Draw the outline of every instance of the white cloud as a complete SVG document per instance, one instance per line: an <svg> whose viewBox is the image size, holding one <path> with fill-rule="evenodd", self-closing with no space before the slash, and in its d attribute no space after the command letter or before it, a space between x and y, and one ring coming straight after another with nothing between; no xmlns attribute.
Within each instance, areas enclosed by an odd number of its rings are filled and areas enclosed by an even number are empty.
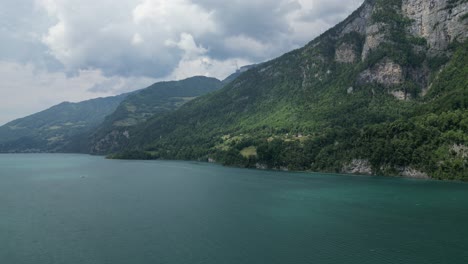
<svg viewBox="0 0 468 264"><path fill-rule="evenodd" d="M71 64L72 55L72 51L69 47L68 41L66 37L66 30L64 21L57 22L57 24L50 28L47 35L43 37L43 41L50 49L50 53L56 58L60 61L65 64Z"/></svg>
<svg viewBox="0 0 468 264"><path fill-rule="evenodd" d="M140 34L139 33L135 33L132 39L132 44L134 45L138 45L143 43L144 41L144 40Z"/></svg>
<svg viewBox="0 0 468 264"><path fill-rule="evenodd" d="M187 31L198 36L203 34L217 32L217 25L213 17L212 13L204 9L188 0L142 0L144 1L134 8L133 13L133 20L136 25L146 25L150 26L155 25L159 26L158 30L163 31L167 34L172 35L170 34ZM155 32L151 28L150 33Z"/></svg>
<svg viewBox="0 0 468 264"><path fill-rule="evenodd" d="M194 76L200 75L222 79L236 71L238 66L242 66L252 64L252 62L241 58L233 58L222 60L213 59L206 55L209 50L197 45L192 35L186 33L182 33L179 42L169 41L166 43L171 46L176 46L184 52L184 54L178 65L170 75L168 79L178 80Z"/></svg>
<svg viewBox="0 0 468 264"><path fill-rule="evenodd" d="M44 35L43 42L50 49L50 53L70 71L89 68L100 68L106 75L145 76L160 78L167 76L186 59L187 51L174 45L167 45L183 34L188 34L198 41L198 46L208 50L203 54L213 60L224 60L232 58L242 58L248 61L265 61L304 44L343 18L360 4L361 0L354 0L345 3L337 0L240 0L227 2L210 0L123 0L119 1L103 0L36 0L56 21Z"/></svg>
<svg viewBox="0 0 468 264"><path fill-rule="evenodd" d="M105 74L112 75L165 77L176 66L181 59L183 54L166 45L167 40L177 38L182 32L188 32L198 38L207 34L217 34L217 25L212 17L212 13L186 0L144 0L140 1L132 0L121 1L69 0L42 0L38 2L57 22L51 26L43 38L43 43L50 49L50 53L66 67L69 72L85 68L100 68Z"/></svg>
<svg viewBox="0 0 468 264"><path fill-rule="evenodd" d="M50 15L55 15L58 11L58 6L55 0L35 0L35 4L39 6L42 6L49 14Z"/></svg>
<svg viewBox="0 0 468 264"><path fill-rule="evenodd" d="M208 50L196 44L194 39L192 35L187 33L183 33L180 35L180 39L178 42L171 40L167 40L166 43L167 46L177 47L184 52L184 57L196 57L207 53Z"/></svg>
<svg viewBox="0 0 468 264"><path fill-rule="evenodd" d="M266 56L270 52L274 49L271 43L263 43L253 38L243 35L234 36L228 37L224 40L224 44L227 49L235 52L248 54L251 58L261 58Z"/></svg>

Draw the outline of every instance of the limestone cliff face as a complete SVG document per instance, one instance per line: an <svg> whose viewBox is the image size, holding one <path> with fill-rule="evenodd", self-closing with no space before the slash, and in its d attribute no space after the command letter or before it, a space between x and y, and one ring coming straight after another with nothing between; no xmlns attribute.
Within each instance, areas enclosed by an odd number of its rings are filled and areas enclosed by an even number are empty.
<svg viewBox="0 0 468 264"><path fill-rule="evenodd" d="M372 167L369 161L367 160L357 159L353 159L349 164L345 164L342 169L341 173L352 174L371 175L372 175Z"/></svg>
<svg viewBox="0 0 468 264"><path fill-rule="evenodd" d="M374 50L380 46L385 40L385 33L383 30L383 26L385 25L379 24L372 24L374 25L369 25L366 30L365 36L365 41L364 46L361 57L363 61L368 58L369 55L372 50Z"/></svg>
<svg viewBox="0 0 468 264"><path fill-rule="evenodd" d="M357 12L355 17L354 17L348 21L345 21L343 28L341 29L341 33L340 37L352 32L356 32L363 35L366 34L367 29L370 23L371 18L374 6L374 3L371 1L366 1L362 6Z"/></svg>
<svg viewBox="0 0 468 264"><path fill-rule="evenodd" d="M381 62L380 62L370 69L368 69L361 73L358 80L362 83L378 83L387 86L402 84L404 80L404 72L403 67L399 65L390 60L387 59Z"/></svg>
<svg viewBox="0 0 468 264"><path fill-rule="evenodd" d="M388 11L389 6L384 6L385 1L377 0L367 0L355 14L342 24L338 38L342 38L351 33L357 33L364 39L362 44L357 50L355 45L345 42L339 42L335 48L335 61L342 63L349 63L366 62L371 54L381 48L384 44L398 47L391 35L395 30L400 30L407 38L420 41L411 44L411 48L415 54L427 59L449 55L449 47L452 43L465 41L468 36L468 0L407 0L393 1L391 7L396 15L407 22L402 29L391 20L380 19L381 14ZM423 96L430 87L429 79L430 71L425 63L418 65L404 65L389 57L383 57L359 74L357 82L361 84L370 83L377 83L388 87L405 85L405 83L410 82L418 85ZM393 94L397 99L404 100L409 99L405 92L403 97L401 93L389 88L389 93ZM406 87L399 87L400 91L406 90Z"/></svg>
<svg viewBox="0 0 468 264"><path fill-rule="evenodd" d="M353 63L356 61L357 57L356 50L355 52L355 48L352 44L346 43L341 44L336 51L335 57L336 61L340 62L341 63Z"/></svg>
<svg viewBox="0 0 468 264"><path fill-rule="evenodd" d="M460 42L464 41L468 36L468 20L466 16L468 9L468 1L464 0L402 0L400 13L411 21L410 25L406 29L409 34L418 37L422 37L426 39L428 44L428 52L432 55L446 51L450 43L456 40ZM376 13L379 8L374 1L368 1L362 9L361 14L350 23L343 30L344 33L354 31L365 35L365 42L362 54L362 59L366 59L370 51L376 48L389 39L386 39L387 32L385 23L377 23L373 21L372 15Z"/></svg>
<svg viewBox="0 0 468 264"><path fill-rule="evenodd" d="M416 36L422 37L426 39L428 43L429 53L434 54L444 52L452 41L462 41L468 37L467 23L468 19L463 19L463 15L466 15L468 8L468 1L462 0L403 0L402 7L402 13L413 21L411 25L408 29L410 33Z"/></svg>

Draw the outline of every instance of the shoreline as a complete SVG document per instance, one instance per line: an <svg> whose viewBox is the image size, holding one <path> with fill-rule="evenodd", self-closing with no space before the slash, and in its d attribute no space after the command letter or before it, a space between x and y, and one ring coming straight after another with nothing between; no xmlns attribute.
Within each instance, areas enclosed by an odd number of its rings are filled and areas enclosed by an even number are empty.
<svg viewBox="0 0 468 264"><path fill-rule="evenodd" d="M129 159L121 158L109 157L109 155L100 154L80 153L75 153L43 152L27 152L23 153L19 152L9 153L0 152L0 155L67 155L81 155L97 157L101 157L108 160L137 161L163 161L186 162L194 162L208 164L212 164L224 167L230 168L234 168L252 170L262 171L283 172L301 173L314 174L323 174L334 175L349 176L368 177L391 178L396 178L416 180L426 181L449 182L461 183L468 184L468 181L457 180L441 179L434 178L430 176L426 178L397 175L386 175L363 173L332 172L328 171L297 170L281 169L268 168L264 167L260 168L253 168L238 166L228 165L224 165L220 163L211 161L191 160L163 159Z"/></svg>

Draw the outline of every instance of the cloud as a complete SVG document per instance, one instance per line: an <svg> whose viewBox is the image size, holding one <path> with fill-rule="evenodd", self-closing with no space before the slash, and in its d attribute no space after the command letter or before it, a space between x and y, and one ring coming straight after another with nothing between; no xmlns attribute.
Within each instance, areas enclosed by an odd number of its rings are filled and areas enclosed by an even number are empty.
<svg viewBox="0 0 468 264"><path fill-rule="evenodd" d="M46 66L51 69L58 69L60 63L47 53L48 47L41 42L41 37L42 33L47 31L48 28L53 21L44 13L42 9L37 8L30 0L1 0L0 5L0 60L5 60L25 63L32 62Z"/></svg>
<svg viewBox="0 0 468 264"><path fill-rule="evenodd" d="M232 53L247 57L256 58L262 59L266 56L276 48L269 42L264 43L259 40L250 37L245 35L237 35L235 36L230 36L225 39L223 44L225 45L226 50L231 51Z"/></svg>
<svg viewBox="0 0 468 264"><path fill-rule="evenodd" d="M217 31L217 25L213 17L213 13L206 10L200 6L195 4L188 0L173 0L169 1L165 0L145 0L133 9L133 20L136 25L157 25L162 26L157 30L161 33L165 33L168 35L179 32L187 31L198 36L208 33L212 33ZM154 34L154 29L151 29L149 33Z"/></svg>
<svg viewBox="0 0 468 264"><path fill-rule="evenodd" d="M144 41L143 37L138 33L135 33L132 39L132 44L137 46L143 43Z"/></svg>
<svg viewBox="0 0 468 264"><path fill-rule="evenodd" d="M342 0L328 0L326 4L323 4L323 1L321 0L306 1L302 0L304 4L309 6L309 8L303 9L300 13L299 20L309 22L324 21L328 24L335 24L344 18L342 14L349 14L357 8L363 1L359 0L351 0L345 5Z"/></svg>
<svg viewBox="0 0 468 264"><path fill-rule="evenodd" d="M149 30L147 25L136 26L133 20L132 10L138 6L138 1L113 1L105 0L101 1L87 0L46 0L38 3L48 11L49 15L57 20L43 36L42 41L49 49L51 55L63 64L66 71L73 72L82 69L101 69L103 73L110 76L114 75L129 76L163 76L169 73L171 68L175 66L179 55L167 51L162 41L143 41L146 37L141 31ZM153 34L164 38L158 28L154 28Z"/></svg>
<svg viewBox="0 0 468 264"><path fill-rule="evenodd" d="M197 45L193 36L187 33L182 33L178 42L170 41L166 42L168 46L176 46L185 53L179 63L169 77L172 80L178 80L199 75L211 77L227 76L236 71L238 67L250 64L253 62L240 58L233 58L222 60L214 59L208 56L208 50L201 46Z"/></svg>
<svg viewBox="0 0 468 264"><path fill-rule="evenodd" d="M235 1L201 0L128 0L115 1L107 0L98 1L92 0L37 0L51 18L56 20L55 24L51 25L43 36L42 41L48 48L51 55L63 64L68 71L90 68L101 69L105 75L142 76L157 78L169 76L182 60L186 60L186 50L167 44L183 34L190 34L206 51L204 55L214 60L227 60L235 58L258 62L266 60L303 45L315 36L342 19L358 5L361 1L350 1L345 3L337 0L239 0Z"/></svg>
<svg viewBox="0 0 468 264"><path fill-rule="evenodd" d="M2 116L16 117L62 101L76 101L104 95L109 95L144 87L154 81L186 78L195 75L205 75L223 79L242 65L266 61L305 44L344 18L360 5L363 0L239 0L229 1L207 0L1 0L0 5L0 84ZM23 100L29 106L23 107Z"/></svg>
<svg viewBox="0 0 468 264"><path fill-rule="evenodd" d="M181 50L184 51L184 56L187 57L196 57L201 55L207 53L207 49L197 45L192 35L187 33L182 33L180 36L180 41L176 42L172 40L167 40L166 43L167 46L177 47Z"/></svg>
<svg viewBox="0 0 468 264"><path fill-rule="evenodd" d="M187 0L180 0L164 1L158 0L128 1L60 0L48 0L39 2L57 22L49 28L41 41L50 48L50 53L65 66L68 71L86 68L99 68L107 75L139 76L162 77L168 75L181 59L183 55L179 50L167 46L166 42L177 37L183 32L189 32L193 35L199 37L209 33L214 34L217 30L216 25L209 12Z"/></svg>

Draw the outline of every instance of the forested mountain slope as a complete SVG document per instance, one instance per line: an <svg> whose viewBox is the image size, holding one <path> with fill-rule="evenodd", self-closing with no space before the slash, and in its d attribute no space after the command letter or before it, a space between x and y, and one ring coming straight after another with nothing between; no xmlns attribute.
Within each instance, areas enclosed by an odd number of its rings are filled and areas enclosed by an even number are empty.
<svg viewBox="0 0 468 264"><path fill-rule="evenodd" d="M467 18L468 0L367 0L361 7L345 20L302 48L260 65L244 73L221 90L191 101L173 113L155 117L130 130L128 141L117 158L155 158L205 160L215 160L224 164L250 167L411 176L468 180L468 69Z"/></svg>
<svg viewBox="0 0 468 264"><path fill-rule="evenodd" d="M201 76L196 76L181 81L159 82L136 92L128 96L118 107L115 112L109 115L90 137L90 147L92 153L107 153L118 148L128 140L130 129L135 126L146 121L155 115L157 116L177 109L181 106L197 97L217 90L221 88L223 83L218 79Z"/></svg>

